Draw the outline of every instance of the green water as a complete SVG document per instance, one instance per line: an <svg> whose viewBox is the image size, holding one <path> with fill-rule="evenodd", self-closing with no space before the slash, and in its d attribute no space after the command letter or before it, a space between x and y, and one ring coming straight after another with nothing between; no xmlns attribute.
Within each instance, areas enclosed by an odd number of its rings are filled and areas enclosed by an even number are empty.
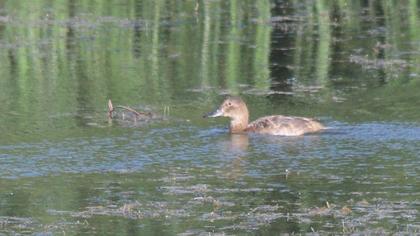
<svg viewBox="0 0 420 236"><path fill-rule="evenodd" d="M225 1L135 1L13 0L0 3L0 234L9 235L33 234L38 235L123 235L294 234L420 234L420 3L416 1L242 1L237 0ZM229 135L225 119L203 119L202 115L215 108L226 94L240 95L247 102L252 119L269 114L279 114L315 117L330 128L321 134L290 138L260 135ZM156 119L134 123L130 120L107 122L107 99L117 104L154 112Z"/></svg>

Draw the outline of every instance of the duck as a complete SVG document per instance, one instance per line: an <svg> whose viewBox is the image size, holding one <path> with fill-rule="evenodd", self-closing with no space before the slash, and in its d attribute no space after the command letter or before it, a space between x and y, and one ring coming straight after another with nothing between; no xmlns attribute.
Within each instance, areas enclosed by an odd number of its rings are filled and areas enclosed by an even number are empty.
<svg viewBox="0 0 420 236"><path fill-rule="evenodd" d="M204 118L222 117L226 117L230 118L230 123L229 127L230 133L234 134L239 133L253 132L255 133L285 136L299 136L310 133L316 133L325 129L324 125L317 121L311 118L279 115L274 115L262 117L250 123L249 122L249 112L246 104L239 96L228 96L216 110L205 115Z"/></svg>

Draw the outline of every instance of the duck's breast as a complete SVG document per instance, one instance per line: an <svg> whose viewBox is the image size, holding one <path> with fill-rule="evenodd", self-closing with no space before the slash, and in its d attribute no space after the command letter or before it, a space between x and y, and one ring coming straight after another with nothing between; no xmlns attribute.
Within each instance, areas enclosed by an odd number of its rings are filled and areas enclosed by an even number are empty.
<svg viewBox="0 0 420 236"><path fill-rule="evenodd" d="M275 135L292 136L296 136L319 131L323 129L323 125L316 121L312 119L300 117L290 117L278 115L273 116L268 116L260 118L249 124L247 130L253 132L270 134Z"/></svg>

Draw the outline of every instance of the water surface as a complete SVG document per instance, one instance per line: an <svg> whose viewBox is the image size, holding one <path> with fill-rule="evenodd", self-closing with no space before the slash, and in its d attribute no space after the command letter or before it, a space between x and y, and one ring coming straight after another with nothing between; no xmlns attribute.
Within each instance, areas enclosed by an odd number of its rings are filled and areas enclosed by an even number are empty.
<svg viewBox="0 0 420 236"><path fill-rule="evenodd" d="M1 1L0 7L0 234L173 235L311 233L330 234L415 234L420 232L420 160L420 7L417 2L362 1L347 3L340 1L150 1L104 2L63 0L65 1ZM280 137L261 135L229 135L226 119L205 120L201 116L216 107L226 94L240 95L248 104L252 119L268 114L281 114L315 117L330 128L324 133L300 137ZM117 104L155 113L157 118L147 122L107 121L107 99Z"/></svg>

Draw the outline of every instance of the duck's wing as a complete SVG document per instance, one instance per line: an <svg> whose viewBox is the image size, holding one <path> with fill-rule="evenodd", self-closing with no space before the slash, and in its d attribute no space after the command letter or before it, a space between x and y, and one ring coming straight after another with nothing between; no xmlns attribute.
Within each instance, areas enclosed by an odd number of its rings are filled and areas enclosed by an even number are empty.
<svg viewBox="0 0 420 236"><path fill-rule="evenodd" d="M323 125L313 119L301 117L292 117L277 115L272 116L268 116L260 118L250 123L247 128L247 131L277 135L290 136L296 136L319 131L325 128Z"/></svg>

